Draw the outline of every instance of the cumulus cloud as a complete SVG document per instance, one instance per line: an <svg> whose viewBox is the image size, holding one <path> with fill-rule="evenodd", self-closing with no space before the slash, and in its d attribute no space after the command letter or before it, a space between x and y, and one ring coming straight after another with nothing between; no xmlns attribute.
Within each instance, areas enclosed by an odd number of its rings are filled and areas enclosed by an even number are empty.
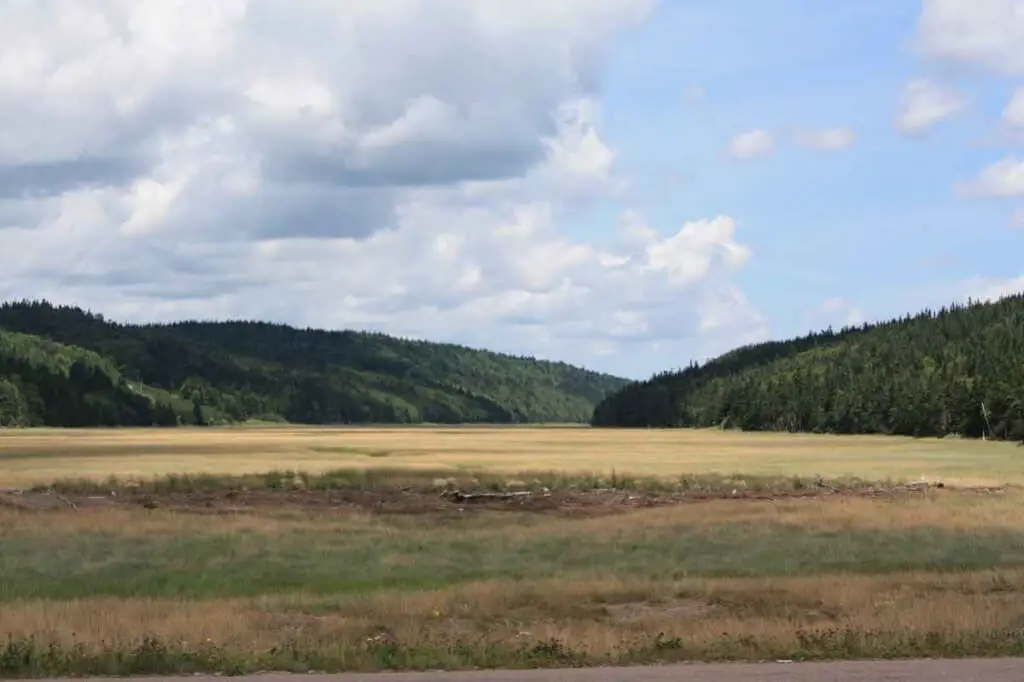
<svg viewBox="0 0 1024 682"><path fill-rule="evenodd" d="M916 29L915 46L920 53L929 58L968 65L1007 75L1024 75L1024 0L924 0Z"/></svg>
<svg viewBox="0 0 1024 682"><path fill-rule="evenodd" d="M983 169L976 178L958 184L956 188L959 194L965 196L1009 197L1018 196L1024 196L1024 160L1010 157L994 163Z"/></svg>
<svg viewBox="0 0 1024 682"><path fill-rule="evenodd" d="M80 304L119 318L161 320L184 317L263 318L317 326L366 328L561 358L645 374L637 344L674 348L685 362L691 342L729 345L764 326L729 277L750 258L730 217L693 220L664 235L633 213L634 232L603 248L563 232L561 225L596 200L619 197L627 183L615 170L615 151L600 137L602 61L619 32L649 17L652 0L521 1L389 0L354 5L313 0L227 0L211 3L103 0L38 0L8 6L0 30L0 202L0 297L37 296Z"/></svg>
<svg viewBox="0 0 1024 682"><path fill-rule="evenodd" d="M927 80L921 79L912 81L905 86L900 103L900 111L896 119L897 128L908 135L920 135L938 123L953 117L965 109L967 104L966 100L956 92L937 85Z"/></svg>
<svg viewBox="0 0 1024 682"><path fill-rule="evenodd" d="M645 1L613 0L592 11L583 2L569 2L550 9L534 1L512 11L491 0L470 4L445 0L439 3L386 1L358 9L319 1L243 0L193 4L53 1L19 4L5 14L0 84L7 102L0 156L7 168L49 162L55 172L61 162L115 158L156 164L168 154L186 148L220 146L220 161L241 165L258 159L262 177L280 183L377 187L434 184L514 176L544 158L543 135L556 132L551 113L567 99L594 91L599 74L601 54L614 30L641 17Z"/></svg>
<svg viewBox="0 0 1024 682"><path fill-rule="evenodd" d="M830 151L844 149L853 144L855 137L853 130L848 127L837 127L828 129L814 130L798 130L794 135L794 141L796 145L822 151Z"/></svg>
<svg viewBox="0 0 1024 682"><path fill-rule="evenodd" d="M775 149L775 142L773 136L768 131L761 129L755 129L735 136L731 141L729 147L729 154L735 159L750 159L771 154Z"/></svg>
<svg viewBox="0 0 1024 682"><path fill-rule="evenodd" d="M702 220L685 223L676 234L661 240L649 239L645 249L646 260L644 267L649 271L665 273L674 283L687 284L706 278L716 259L731 267L742 266L750 256L749 248L737 243L734 238L736 223L730 216L719 216L711 220Z"/></svg>

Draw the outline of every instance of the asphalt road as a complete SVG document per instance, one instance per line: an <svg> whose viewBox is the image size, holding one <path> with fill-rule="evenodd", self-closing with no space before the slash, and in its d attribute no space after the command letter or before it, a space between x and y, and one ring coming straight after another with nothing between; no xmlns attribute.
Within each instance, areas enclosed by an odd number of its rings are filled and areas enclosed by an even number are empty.
<svg viewBox="0 0 1024 682"><path fill-rule="evenodd" d="M651 667L567 669L555 670L343 674L329 675L295 675L271 673L235 678L231 682L295 682L313 677L318 682L783 682L1024 682L1024 659L967 659L963 660L931 660L811 663L731 664L690 664ZM189 676L181 678L133 678L135 682L227 682L226 678ZM102 682L98 680L81 680L78 682Z"/></svg>

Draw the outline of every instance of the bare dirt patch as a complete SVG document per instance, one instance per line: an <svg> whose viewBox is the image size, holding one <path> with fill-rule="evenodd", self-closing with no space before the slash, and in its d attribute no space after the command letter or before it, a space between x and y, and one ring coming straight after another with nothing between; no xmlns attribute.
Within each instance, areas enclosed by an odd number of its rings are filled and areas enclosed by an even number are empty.
<svg viewBox="0 0 1024 682"><path fill-rule="evenodd" d="M426 515L458 517L477 512L513 511L573 518L599 517L646 509L724 500L744 501L827 500L912 497L936 493L935 486L923 484L882 487L838 488L824 485L800 489L758 490L741 489L725 490L696 489L669 491L650 491L613 489L498 492L491 491L359 490L257 490L159 491L124 488L104 493L58 493L52 490L0 490L0 507L25 512L63 512L87 509L113 509L140 508L204 514L228 514L272 510L319 514L341 514L350 513ZM1003 490L986 489L955 489L957 493L996 494Z"/></svg>

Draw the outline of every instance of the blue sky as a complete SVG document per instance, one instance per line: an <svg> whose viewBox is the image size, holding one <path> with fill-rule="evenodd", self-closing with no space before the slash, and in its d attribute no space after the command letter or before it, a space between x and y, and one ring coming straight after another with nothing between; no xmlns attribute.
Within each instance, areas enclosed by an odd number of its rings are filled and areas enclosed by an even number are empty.
<svg viewBox="0 0 1024 682"><path fill-rule="evenodd" d="M806 315L824 300L840 298L871 320L962 298L958 283L973 278L1011 279L1019 275L1024 233L1010 228L1014 201L962 199L953 187L1013 148L988 141L1012 92L1013 79L996 78L982 71L931 63L915 54L911 45L921 3L887 0L834 3L806 0L679 2L663 2L648 22L618 43L605 87L607 136L637 180L642 206L652 225L670 229L682 219L724 212L737 218L740 233L755 255L736 278L754 305L770 319L773 336L801 333L816 321ZM910 79L932 77L970 97L970 105L961 115L936 125L923 139L903 135L894 125L901 90ZM849 126L857 137L847 149L824 153L797 147L787 138L795 128L828 128ZM779 149L768 157L741 162L722 155L732 136L759 127L776 135ZM683 94L692 87L702 90L700 101L688 102ZM615 207L608 205L603 227L608 230Z"/></svg>
<svg viewBox="0 0 1024 682"><path fill-rule="evenodd" d="M119 320L258 319L331 329L363 329L563 360L636 378L715 355L738 345L853 321L881 319L972 297L992 298L1024 289L1019 257L1024 225L1024 0L520 0L391 0L350 4L316 0L225 0L203 3L40 0L3 6L0 34L0 298L40 297L85 307Z"/></svg>

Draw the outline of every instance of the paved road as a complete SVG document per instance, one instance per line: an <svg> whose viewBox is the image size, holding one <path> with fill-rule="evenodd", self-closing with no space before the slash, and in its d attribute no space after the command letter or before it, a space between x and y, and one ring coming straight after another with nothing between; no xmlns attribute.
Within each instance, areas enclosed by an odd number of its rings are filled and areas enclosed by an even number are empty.
<svg viewBox="0 0 1024 682"><path fill-rule="evenodd" d="M968 660L933 660L819 663L725 664L690 664L655 667L574 669L570 670L493 671L319 675L312 678L317 682L784 682L1024 682L1024 659L972 659ZM231 682L296 682L303 679L310 680L312 676L268 673L242 678L231 678ZM191 677L180 678L134 678L132 682L228 682L224 677ZM81 680L77 682L102 682L98 680Z"/></svg>

